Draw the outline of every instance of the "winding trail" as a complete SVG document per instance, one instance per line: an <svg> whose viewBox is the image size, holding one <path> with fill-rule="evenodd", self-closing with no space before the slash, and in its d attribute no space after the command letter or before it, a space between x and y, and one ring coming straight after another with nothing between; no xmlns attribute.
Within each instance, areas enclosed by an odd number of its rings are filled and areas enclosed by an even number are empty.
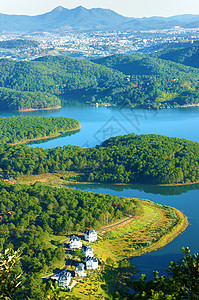
<svg viewBox="0 0 199 300"><path fill-rule="evenodd" d="M103 227L101 230L104 230L116 227L120 226L119 227L121 226L119 225L124 225L125 227L126 223L127 223L136 217L134 216L130 216L132 217L128 217L128 218L121 221L117 223Z"/></svg>

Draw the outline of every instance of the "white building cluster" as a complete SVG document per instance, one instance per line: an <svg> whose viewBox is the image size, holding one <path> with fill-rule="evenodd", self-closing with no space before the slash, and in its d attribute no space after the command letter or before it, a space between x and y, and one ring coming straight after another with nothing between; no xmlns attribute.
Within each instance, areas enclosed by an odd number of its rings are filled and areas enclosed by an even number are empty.
<svg viewBox="0 0 199 300"><path fill-rule="evenodd" d="M82 254L85 255L86 262L85 263L81 262L75 267L75 276L84 277L86 276L85 268L86 266L86 270L97 270L98 268L98 259L93 254L93 248L89 245L83 245L82 247L82 242L80 238L76 235L72 235L69 240L69 249L73 250L78 249L82 249ZM64 270L59 273L50 277L53 279L57 280L60 287L65 287L69 288L71 281L72 276L70 271ZM94 230L86 230L84 233L84 240L88 242L93 242L97 240L97 232Z"/></svg>

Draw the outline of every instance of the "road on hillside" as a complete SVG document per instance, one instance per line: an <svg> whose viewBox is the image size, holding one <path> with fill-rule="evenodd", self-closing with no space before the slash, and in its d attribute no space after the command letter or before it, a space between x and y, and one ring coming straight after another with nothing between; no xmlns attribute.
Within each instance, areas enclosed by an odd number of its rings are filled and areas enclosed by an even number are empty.
<svg viewBox="0 0 199 300"><path fill-rule="evenodd" d="M103 227L102 230L105 230L110 228L117 227L117 226L129 221L130 220L131 220L135 217L133 216L130 217L124 220L114 224L107 226Z"/></svg>

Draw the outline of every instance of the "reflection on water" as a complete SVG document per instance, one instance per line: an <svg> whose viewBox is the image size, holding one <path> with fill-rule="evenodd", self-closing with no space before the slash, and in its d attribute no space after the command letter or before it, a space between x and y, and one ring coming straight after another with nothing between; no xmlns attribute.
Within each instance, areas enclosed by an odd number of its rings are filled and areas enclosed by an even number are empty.
<svg viewBox="0 0 199 300"><path fill-rule="evenodd" d="M183 254L178 254L174 253L168 254L164 254L160 256L153 255L153 253L150 254L146 254L132 259L131 261L133 265L136 265L136 269L137 271L134 277L135 279L139 279L142 273L143 274L147 274L147 280L152 279L153 279L153 271L157 271L157 265L158 267L158 271L160 276L164 274L166 274L165 270L168 269L171 258L172 256L172 260L176 262L183 258Z"/></svg>
<svg viewBox="0 0 199 300"><path fill-rule="evenodd" d="M54 137L46 139L42 139L35 141L28 142L26 145L37 145L46 143L50 141L55 140L59 138L63 138L71 136L76 134L80 132L80 129L72 131L71 132L67 132L56 137Z"/></svg>
<svg viewBox="0 0 199 300"><path fill-rule="evenodd" d="M67 105L58 110L23 112L24 113L10 111L4 112L0 112L0 117L9 117L13 115L68 117L76 119L81 123L81 131L71 133L55 138L37 142L32 144L31 147L37 147L37 145L44 148L51 148L70 144L80 146L92 147L111 136L121 135L134 132L137 134L160 134L168 136L173 136L199 142L199 135L197 130L199 122L199 108L190 108L162 110L156 111L133 109L135 110L125 109L87 106L78 104L74 105ZM94 192L105 193L112 195L138 198L149 199L157 203L175 207L183 211L188 217L191 225L183 233L161 250L139 257L133 259L133 263L141 273L145 273L151 276L153 270L157 270L161 272L168 266L170 260L177 261L181 256L180 248L189 246L193 252L199 252L199 244L198 240L199 226L199 220L198 216L199 208L199 184L173 187L141 185L129 185L125 186L113 185L93 185L73 185L73 187Z"/></svg>
<svg viewBox="0 0 199 300"><path fill-rule="evenodd" d="M168 196L171 195L180 195L189 191L194 190L199 190L199 183L195 184L193 184L177 186L164 186L144 185L137 185L139 184L133 185L125 185L105 184L91 184L87 185L83 184L72 184L68 185L68 187L80 189L84 189L83 190L88 188L92 190L93 189L97 190L100 189L106 189L116 191L120 191L118 192L129 190L135 190L146 193L156 194Z"/></svg>
<svg viewBox="0 0 199 300"><path fill-rule="evenodd" d="M156 270L160 272L160 275L165 274L164 270L167 266L168 268L170 260L175 261L182 257L181 251L182 247L190 247L192 253L196 253L199 252L198 234L199 230L199 220L198 216L199 208L199 184L173 187L158 186L130 185L125 186L111 185L98 185L94 184L86 185L81 184L79 185L71 185L69 186L78 189L101 193L106 193L111 195L146 199L153 201L153 202L174 207L180 210L188 217L190 224L186 230L171 242L163 248L148 254L133 258L132 261L138 271L136 276L146 273L148 278L152 278L152 271Z"/></svg>

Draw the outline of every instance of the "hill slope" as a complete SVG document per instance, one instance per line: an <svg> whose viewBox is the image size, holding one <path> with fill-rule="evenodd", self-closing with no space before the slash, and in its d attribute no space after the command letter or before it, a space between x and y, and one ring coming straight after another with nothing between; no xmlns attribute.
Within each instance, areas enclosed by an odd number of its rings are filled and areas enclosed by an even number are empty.
<svg viewBox="0 0 199 300"><path fill-rule="evenodd" d="M139 106L147 108L151 107L155 108L174 107L179 105L196 104L199 102L199 90L198 86L199 74L198 69L178 63L163 59L151 56L140 55L136 54L137 55L116 55L96 60L94 62L120 71L127 75L128 85L120 85L120 89L116 88L112 90L106 99L109 102L113 101L118 105L124 105Z"/></svg>
<svg viewBox="0 0 199 300"><path fill-rule="evenodd" d="M28 62L24 61L18 62L6 59L0 60L0 103L11 108L42 108L59 105L58 99L49 95L57 96L59 95L68 101L78 100L83 102L102 103L109 103L112 105L123 106L125 105L133 107L137 106L147 108L155 108L174 107L178 105L197 104L199 101L199 73L198 69L192 67L155 57L139 55L117 55L94 61L95 63L85 60L80 60L62 56L53 57L47 56ZM8 99L7 94L11 94L13 100L8 106L4 99Z"/></svg>
<svg viewBox="0 0 199 300"><path fill-rule="evenodd" d="M191 46L184 48L172 49L161 52L156 55L159 57L159 58L175 62L180 63L184 65L190 66L192 67L199 68L199 45L193 45L195 46Z"/></svg>

